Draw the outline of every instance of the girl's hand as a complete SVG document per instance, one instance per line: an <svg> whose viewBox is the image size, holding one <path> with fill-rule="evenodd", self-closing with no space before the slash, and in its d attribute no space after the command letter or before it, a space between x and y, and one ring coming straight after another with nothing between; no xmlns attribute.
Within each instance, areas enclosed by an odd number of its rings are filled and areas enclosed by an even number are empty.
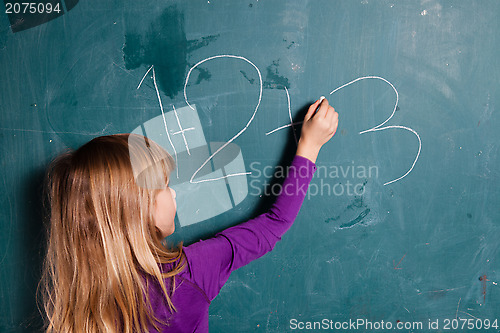
<svg viewBox="0 0 500 333"><path fill-rule="evenodd" d="M310 106L303 123L300 137L296 154L307 158L315 163L318 154L321 147L332 138L336 131L338 126L338 113L329 104L327 99L323 99L322 101L319 100ZM317 112L314 111L319 107Z"/></svg>

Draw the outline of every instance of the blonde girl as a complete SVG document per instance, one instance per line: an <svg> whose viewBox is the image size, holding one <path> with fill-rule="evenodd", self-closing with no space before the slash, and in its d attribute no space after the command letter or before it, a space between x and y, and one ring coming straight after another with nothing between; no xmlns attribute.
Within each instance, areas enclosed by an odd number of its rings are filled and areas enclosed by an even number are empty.
<svg viewBox="0 0 500 333"><path fill-rule="evenodd" d="M336 132L339 116L326 100L318 101L311 105L305 117L297 150L279 196L268 212L239 225L229 228L209 239L175 249L167 249L164 239L175 231L174 219L176 211L175 192L168 186L170 173L176 168L172 157L158 145L145 137L129 134L120 134L95 138L75 151L63 154L54 160L47 173L47 185L50 207L47 249L41 283L47 332L208 332L208 308L232 271L269 252L295 220L316 167L315 162L320 149Z"/></svg>

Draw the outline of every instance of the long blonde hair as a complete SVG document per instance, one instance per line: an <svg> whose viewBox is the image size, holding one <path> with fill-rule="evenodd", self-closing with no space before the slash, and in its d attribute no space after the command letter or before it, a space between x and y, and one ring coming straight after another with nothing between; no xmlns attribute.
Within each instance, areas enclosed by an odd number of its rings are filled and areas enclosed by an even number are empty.
<svg viewBox="0 0 500 333"><path fill-rule="evenodd" d="M172 157L156 143L142 136L130 134L119 134L95 138L74 152L65 153L54 160L47 173L47 189L50 206L50 221L47 234L48 244L43 273L40 283L46 320L46 332L145 332L149 322L158 329L158 324L166 324L155 317L150 304L148 280L144 276L152 277L161 287L166 301L171 311L176 311L171 299L175 286L175 276L186 266L181 244L177 250L169 250L154 224L153 211L156 194L166 186L170 172L176 167ZM162 268L166 263L172 263L171 270L163 273ZM165 278L171 278L167 288Z"/></svg>

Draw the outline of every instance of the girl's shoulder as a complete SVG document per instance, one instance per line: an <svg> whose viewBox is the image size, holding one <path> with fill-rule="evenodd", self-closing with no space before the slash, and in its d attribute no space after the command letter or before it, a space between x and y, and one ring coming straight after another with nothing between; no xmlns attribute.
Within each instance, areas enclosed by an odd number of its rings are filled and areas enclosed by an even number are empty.
<svg viewBox="0 0 500 333"><path fill-rule="evenodd" d="M182 276L189 280L198 286L207 296L211 300L217 295L223 285L228 279L232 269L233 258L234 254L232 244L223 234L219 233L213 237L205 240L201 240L188 246L184 250L187 264Z"/></svg>

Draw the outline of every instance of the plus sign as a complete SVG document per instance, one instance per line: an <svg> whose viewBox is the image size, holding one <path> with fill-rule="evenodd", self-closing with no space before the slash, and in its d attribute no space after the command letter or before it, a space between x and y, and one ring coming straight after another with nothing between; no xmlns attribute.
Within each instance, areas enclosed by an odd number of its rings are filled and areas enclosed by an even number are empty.
<svg viewBox="0 0 500 333"><path fill-rule="evenodd" d="M188 145L184 132L195 129L194 127L183 129L179 118L175 108L175 106L173 106L174 113L177 120L178 125L180 129L181 130L172 134L175 135L180 133L182 136L188 153L190 156L190 153Z"/></svg>

